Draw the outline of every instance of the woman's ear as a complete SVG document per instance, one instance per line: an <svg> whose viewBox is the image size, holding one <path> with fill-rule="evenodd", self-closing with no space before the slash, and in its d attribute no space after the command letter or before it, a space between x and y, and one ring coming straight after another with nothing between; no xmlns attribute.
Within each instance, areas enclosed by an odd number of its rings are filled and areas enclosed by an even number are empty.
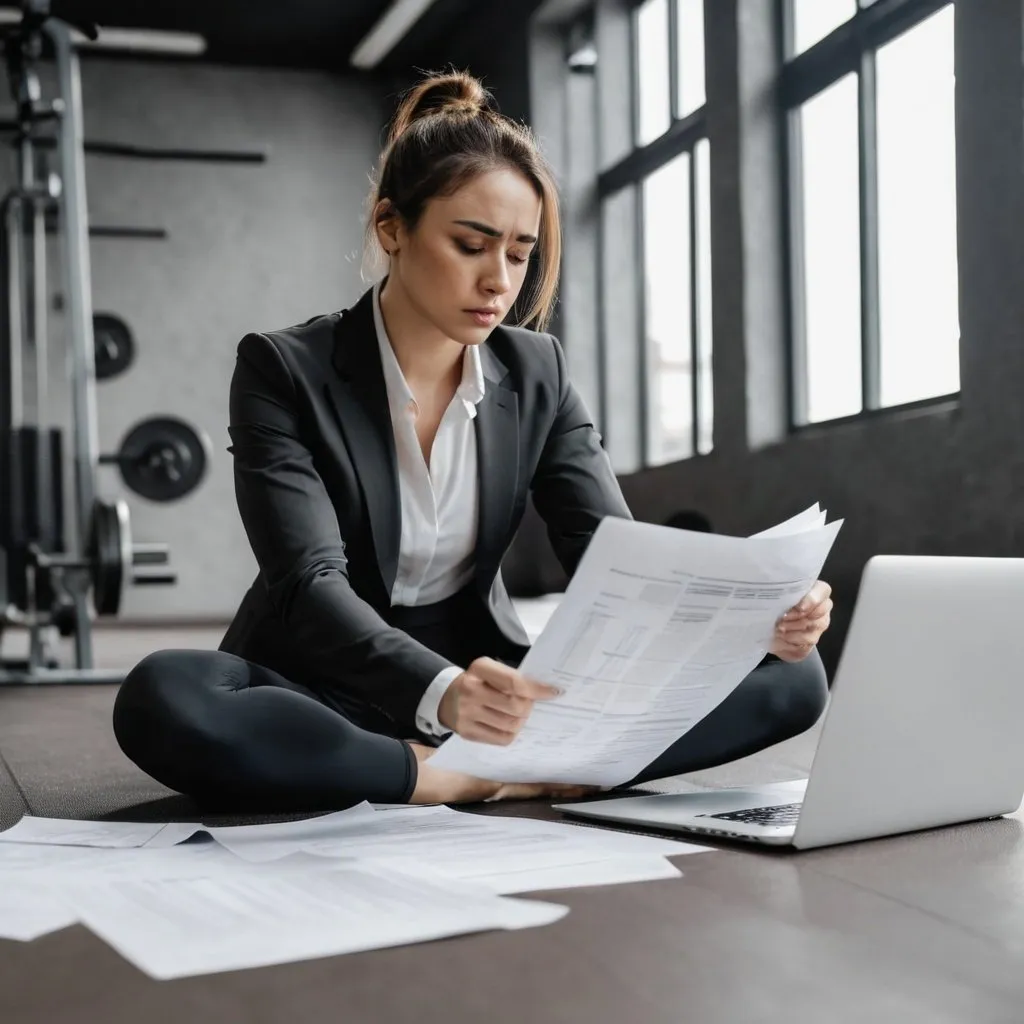
<svg viewBox="0 0 1024 1024"><path fill-rule="evenodd" d="M401 218L391 201L386 199L378 202L374 210L373 219L378 241L387 256L392 256L399 250L401 226Z"/></svg>

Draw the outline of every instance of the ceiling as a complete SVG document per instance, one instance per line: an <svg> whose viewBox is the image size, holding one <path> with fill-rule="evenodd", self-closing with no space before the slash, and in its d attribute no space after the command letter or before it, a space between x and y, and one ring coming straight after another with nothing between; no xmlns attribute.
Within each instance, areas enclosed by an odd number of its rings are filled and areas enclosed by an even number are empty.
<svg viewBox="0 0 1024 1024"><path fill-rule="evenodd" d="M70 19L89 19L105 27L143 28L198 33L206 37L208 46L204 59L216 62L304 68L346 69L350 53L390 5L389 0L145 0L52 0L52 13ZM436 0L380 66L384 71L404 71L419 61L431 60L447 37L462 32L476 20L483 20L487 5L471 0ZM526 17L535 4L524 4Z"/></svg>

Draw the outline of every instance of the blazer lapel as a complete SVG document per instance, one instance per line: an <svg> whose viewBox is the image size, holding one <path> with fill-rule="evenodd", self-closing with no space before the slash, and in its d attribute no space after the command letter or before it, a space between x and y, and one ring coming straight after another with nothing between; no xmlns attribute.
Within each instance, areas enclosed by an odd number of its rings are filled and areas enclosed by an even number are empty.
<svg viewBox="0 0 1024 1024"><path fill-rule="evenodd" d="M476 582L481 593L486 597L504 554L504 542L515 498L519 467L519 419L518 394L502 384L508 370L486 343L481 348L481 361L486 383L484 397L478 405L474 423L476 428L479 493L479 509Z"/></svg>
<svg viewBox="0 0 1024 1024"><path fill-rule="evenodd" d="M347 449L362 487L381 579L389 602L397 573L401 535L400 495L394 437L373 317L372 292L368 291L352 309L344 312L335 328L335 344L333 360L337 375L329 379L326 390L335 410L347 444Z"/></svg>

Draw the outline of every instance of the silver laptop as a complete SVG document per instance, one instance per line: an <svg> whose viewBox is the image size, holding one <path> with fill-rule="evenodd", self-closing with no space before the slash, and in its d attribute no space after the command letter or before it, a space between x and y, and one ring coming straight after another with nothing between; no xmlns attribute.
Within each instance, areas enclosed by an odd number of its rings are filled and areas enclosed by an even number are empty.
<svg viewBox="0 0 1024 1024"><path fill-rule="evenodd" d="M673 795L632 796L556 806L570 815L807 849L992 817L1017 810L1024 796L1024 559L903 556L876 556L867 564L808 779L772 785Z"/></svg>

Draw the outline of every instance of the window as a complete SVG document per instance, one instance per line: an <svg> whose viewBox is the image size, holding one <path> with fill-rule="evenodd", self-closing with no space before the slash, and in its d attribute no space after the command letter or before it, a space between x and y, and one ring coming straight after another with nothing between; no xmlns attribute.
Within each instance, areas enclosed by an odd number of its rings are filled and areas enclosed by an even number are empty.
<svg viewBox="0 0 1024 1024"><path fill-rule="evenodd" d="M690 313L693 302L690 286L692 275L690 245L690 153L684 152L648 176L643 183L643 269L648 402L660 410L660 415L648 418L648 461L663 463L691 456L694 451L694 343Z"/></svg>
<svg viewBox="0 0 1024 1024"><path fill-rule="evenodd" d="M657 465L709 452L712 448L710 154L705 130L704 0L646 0L633 9L631 50L633 110L632 150L600 174L597 187L602 209L601 280L604 308L602 330L609 401L608 426L614 459L615 438L626 435L636 442L632 467ZM630 285L610 277L612 268L627 264ZM629 345L639 335L638 359L614 348ZM622 316L632 316L638 332L622 332ZM628 415L640 417L635 429L615 422ZM640 301L624 305L624 292L632 290Z"/></svg>
<svg viewBox="0 0 1024 1024"><path fill-rule="evenodd" d="M804 310L807 390L807 417L811 422L854 414L862 410L861 363L861 303L857 109L857 80L850 74L806 103L801 112L800 157L803 172L802 231L805 306Z"/></svg>
<svg viewBox="0 0 1024 1024"><path fill-rule="evenodd" d="M783 89L790 125L790 268L793 348L793 423L798 426L846 417L867 411L946 397L959 390L959 339L956 237L952 3L926 0L782 0L790 59L784 68Z"/></svg>
<svg viewBox="0 0 1024 1024"><path fill-rule="evenodd" d="M669 21L669 0L648 0L637 9L635 16L636 111L635 140L638 146L646 145L664 133L670 125L672 113L672 97L670 87L670 49L668 45Z"/></svg>
<svg viewBox="0 0 1024 1024"><path fill-rule="evenodd" d="M793 52L799 54L811 47L854 16L857 11L857 0L793 0Z"/></svg>
<svg viewBox="0 0 1024 1024"><path fill-rule="evenodd" d="M959 358L953 74L953 7L948 7L877 52L878 231L881 405L888 406L959 390Z"/></svg>
<svg viewBox="0 0 1024 1024"><path fill-rule="evenodd" d="M675 51L677 68L676 113L678 117L685 117L704 105L706 97L705 87L704 31L703 0L678 0L676 7Z"/></svg>

